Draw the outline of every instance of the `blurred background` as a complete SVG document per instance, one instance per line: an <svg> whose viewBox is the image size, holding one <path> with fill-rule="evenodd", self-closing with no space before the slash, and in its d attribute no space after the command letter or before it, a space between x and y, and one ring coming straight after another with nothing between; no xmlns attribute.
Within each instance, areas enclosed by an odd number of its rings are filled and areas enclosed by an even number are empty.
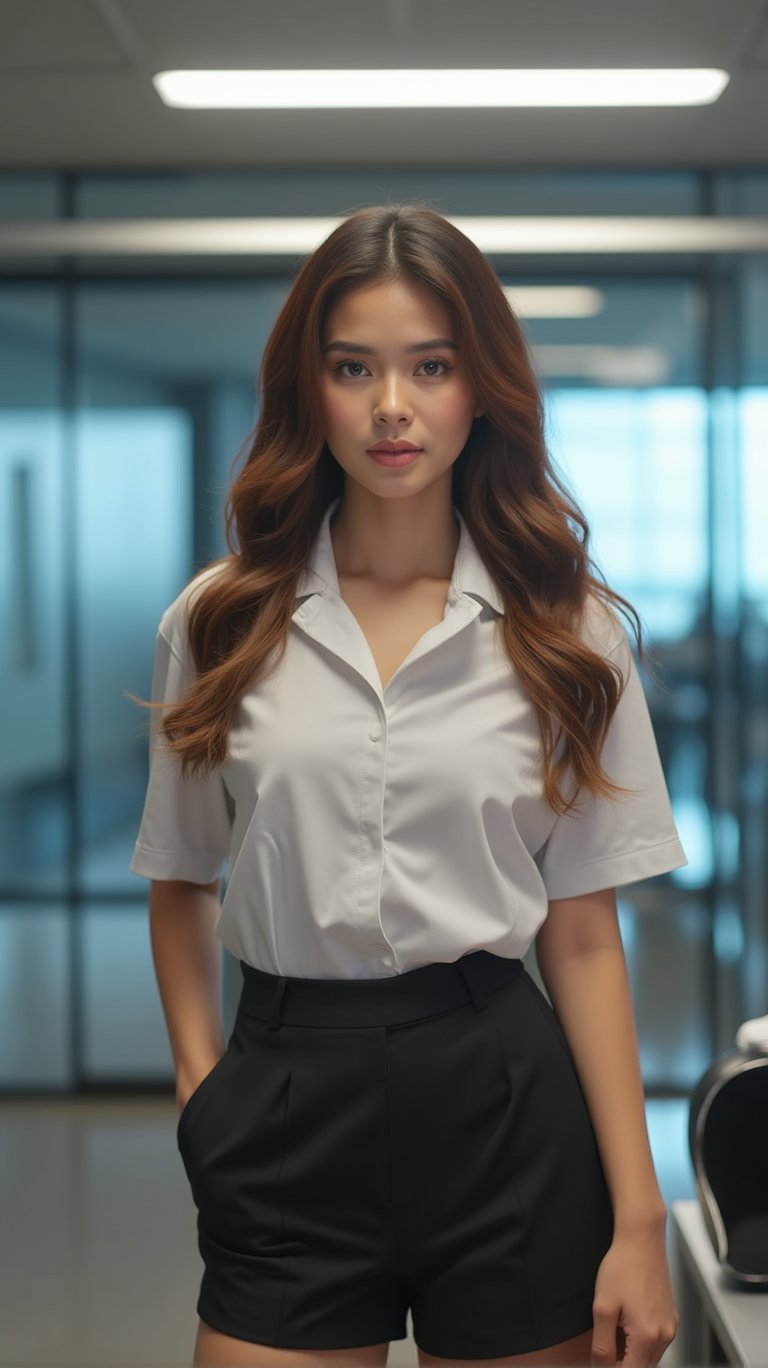
<svg viewBox="0 0 768 1368"><path fill-rule="evenodd" d="M24 1363L181 1361L192 1345L198 1264L192 1206L174 1142L173 1066L148 944L147 881L128 872L146 786L146 716L124 694L149 695L155 629L162 611L199 566L224 552L223 505L236 453L258 415L256 380L263 345L300 262L347 212L388 198L428 200L486 250L531 342L547 405L551 453L591 521L593 554L609 582L640 609L661 682L643 678L688 867L620 891L620 918L635 1005L653 1153L666 1202L695 1193L685 1128L691 1088L744 1019L768 1013L768 500L768 12L753 0L646 0L642 7L615 0L419 0L352 6L331 0L0 0L0 729L0 1175L6 1199L0 1357ZM171 68L365 68L717 68L730 77L719 97L695 106L432 108L185 108L165 103L152 77ZM239 986L237 965L224 950L223 1013L230 1024ZM392 1346L389 1363L416 1361L407 1341ZM29 1300L30 1279L47 1293L44 1313Z"/></svg>

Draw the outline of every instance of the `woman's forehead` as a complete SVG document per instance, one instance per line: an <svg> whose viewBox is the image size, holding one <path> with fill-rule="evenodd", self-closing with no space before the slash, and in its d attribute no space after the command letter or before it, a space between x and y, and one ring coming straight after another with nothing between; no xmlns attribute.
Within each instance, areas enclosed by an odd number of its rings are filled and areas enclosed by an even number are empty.
<svg viewBox="0 0 768 1368"><path fill-rule="evenodd" d="M327 312L324 329L325 341L331 341L331 333L352 339L353 334L360 343L375 347L378 339L385 345L397 344L405 348L438 336L456 341L449 311L445 305L428 291L417 292L393 284L373 287L358 287L334 303Z"/></svg>

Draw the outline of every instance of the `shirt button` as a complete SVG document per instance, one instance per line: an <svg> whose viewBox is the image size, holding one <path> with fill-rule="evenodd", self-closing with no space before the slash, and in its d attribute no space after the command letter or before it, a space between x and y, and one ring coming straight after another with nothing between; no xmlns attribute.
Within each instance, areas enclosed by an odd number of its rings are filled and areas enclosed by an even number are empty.
<svg viewBox="0 0 768 1368"><path fill-rule="evenodd" d="M373 725L369 731L369 738L373 741L378 741L381 736L381 728L377 725Z"/></svg>

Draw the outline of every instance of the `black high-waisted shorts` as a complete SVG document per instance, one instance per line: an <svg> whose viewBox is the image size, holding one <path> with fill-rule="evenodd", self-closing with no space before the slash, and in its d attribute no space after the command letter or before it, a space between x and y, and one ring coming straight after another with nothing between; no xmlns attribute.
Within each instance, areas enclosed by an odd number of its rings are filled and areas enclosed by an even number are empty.
<svg viewBox="0 0 768 1368"><path fill-rule="evenodd" d="M178 1122L177 1140L197 1211L198 1244L204 1267L196 1312L213 1329L248 1341L298 1349L343 1349L405 1338L410 1307L415 1342L428 1353L446 1357L499 1357L546 1347L590 1329L596 1272L613 1236L612 1207L589 1113L566 1037L551 1006L520 961L480 950L451 963L436 962L388 979L326 980L273 976L240 961L244 984L226 1051L187 1101Z"/></svg>

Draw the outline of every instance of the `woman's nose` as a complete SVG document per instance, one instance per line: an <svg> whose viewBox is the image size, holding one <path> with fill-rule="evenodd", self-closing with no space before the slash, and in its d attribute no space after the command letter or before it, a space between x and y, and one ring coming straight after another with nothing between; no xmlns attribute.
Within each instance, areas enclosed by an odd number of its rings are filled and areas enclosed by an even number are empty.
<svg viewBox="0 0 768 1368"><path fill-rule="evenodd" d="M375 410L390 415L394 412L404 412L409 410L410 406L404 383L400 377L394 376L383 381L375 405Z"/></svg>

